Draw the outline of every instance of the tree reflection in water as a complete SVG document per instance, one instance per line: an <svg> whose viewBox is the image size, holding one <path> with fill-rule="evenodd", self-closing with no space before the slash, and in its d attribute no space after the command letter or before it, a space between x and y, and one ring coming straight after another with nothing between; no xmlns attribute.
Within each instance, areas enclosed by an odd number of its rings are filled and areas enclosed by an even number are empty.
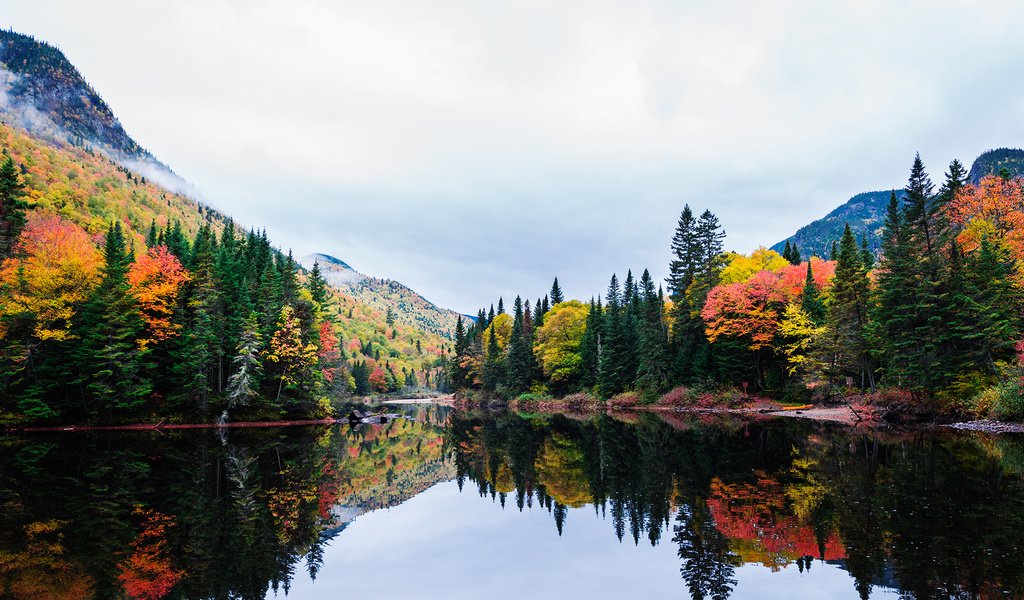
<svg viewBox="0 0 1024 600"><path fill-rule="evenodd" d="M934 431L903 433L862 431L795 420L749 422L727 419L709 421L672 414L664 418L647 414L570 418L565 416L455 413L445 431L460 483L472 481L481 495L515 495L518 509L537 503L551 511L559 536L567 525L566 508L590 504L601 514L609 514L614 535L657 544L669 527L681 561L681 573L692 598L727 599L736 585L736 567L756 563L772 569L811 569L812 560L827 561L848 571L857 594L866 599L875 585L896 589L914 598L980 597L1024 593L1024 568L1017 559L1024 543L1024 446L1016 439Z"/></svg>

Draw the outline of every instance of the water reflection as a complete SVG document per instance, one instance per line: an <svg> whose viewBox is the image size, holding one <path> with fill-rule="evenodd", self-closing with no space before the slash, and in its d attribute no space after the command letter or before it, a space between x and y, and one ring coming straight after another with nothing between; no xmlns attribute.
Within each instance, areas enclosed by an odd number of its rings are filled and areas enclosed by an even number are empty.
<svg viewBox="0 0 1024 600"><path fill-rule="evenodd" d="M567 507L589 505L610 516L614 536L657 545L668 535L677 546L682 578L692 599L728 598L736 585L736 567L758 563L772 569L811 569L816 559L841 566L853 577L852 586L861 598L869 598L873 587L896 588L914 598L1003 597L1003 592L1024 593L1020 556L1024 510L1021 445L1017 440L928 431L907 434L859 432L798 421L749 422L724 420L709 424L673 416L669 421L648 414L623 421L608 417L573 419L559 416L473 415L452 416L446 434L455 451L458 482L472 482L480 493L502 501L512 495L519 510L537 503L549 510L559 535L566 526Z"/></svg>
<svg viewBox="0 0 1024 600"><path fill-rule="evenodd" d="M69 434L51 438L27 437L3 439L0 463L0 596L19 598L161 598L167 596L198 598L264 598L270 590L286 592L296 570L303 566L313 578L322 567L323 548L354 518L367 510L394 505L453 475L450 462L442 460L441 426L447 410L427 407L418 411L415 421L400 420L375 428L302 427L267 430L232 430L224 440L210 431L184 431L167 433Z"/></svg>
<svg viewBox="0 0 1024 600"><path fill-rule="evenodd" d="M831 585L828 597L991 598L1023 595L1024 446L1017 440L948 432L874 433L793 421L700 420L671 415L575 417L453 412L437 407L419 407L413 419L353 429L347 426L206 432L80 434L0 438L0 596L18 598L263 598L267 596L336 597L340 590L368 597L467 598L486 585L490 597L558 597L587 588L590 597L666 596L705 599L806 596ZM355 585L384 564L402 578Z"/></svg>

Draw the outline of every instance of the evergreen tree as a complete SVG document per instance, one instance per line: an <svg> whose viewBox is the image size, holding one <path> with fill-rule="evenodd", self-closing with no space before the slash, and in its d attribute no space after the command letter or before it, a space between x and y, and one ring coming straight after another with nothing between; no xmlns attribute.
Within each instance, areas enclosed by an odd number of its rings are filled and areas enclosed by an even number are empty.
<svg viewBox="0 0 1024 600"><path fill-rule="evenodd" d="M115 221L107 233L103 250L104 262L101 281L82 312L80 324L82 338L77 355L80 373L84 375L85 388L91 399L89 404L91 417L110 421L130 416L141 408L152 389L150 380L143 373L147 353L138 348L137 341L143 330L144 325L136 303L130 292L127 275L133 259L120 223Z"/></svg>
<svg viewBox="0 0 1024 600"><path fill-rule="evenodd" d="M874 374L870 360L870 350L867 339L869 282L862 255L848 224L840 241L834 282L828 304L827 327L824 339L831 376L834 382L847 375L859 378L860 389L874 389Z"/></svg>
<svg viewBox="0 0 1024 600"><path fill-rule="evenodd" d="M620 360L621 336L623 317L623 313L620 290L617 276L613 273L606 295L606 306L602 330L603 336L599 361L599 369L598 388L601 396L607 398L624 391L626 383L623 379L623 373Z"/></svg>
<svg viewBox="0 0 1024 600"><path fill-rule="evenodd" d="M314 302L323 309L327 308L329 297L329 292L327 283L322 274L318 261L315 261L309 276L307 287Z"/></svg>
<svg viewBox="0 0 1024 600"><path fill-rule="evenodd" d="M482 382L485 389L493 391L501 384L504 378L504 364L502 358L502 353L497 341L497 336L492 325L488 333L488 340L486 350L486 355L483 370Z"/></svg>
<svg viewBox="0 0 1024 600"><path fill-rule="evenodd" d="M692 283L700 263L700 245L698 241L696 229L697 224L689 205L685 205L681 214L671 242L672 259L669 265L669 276L667 280L670 295L674 302L678 303Z"/></svg>
<svg viewBox="0 0 1024 600"><path fill-rule="evenodd" d="M649 399L664 391L668 384L667 333L663 318L664 307L660 291L655 293L654 282L646 268L641 276L640 285L639 342L637 350L638 360L637 372L635 386Z"/></svg>
<svg viewBox="0 0 1024 600"><path fill-rule="evenodd" d="M582 389L591 390L597 385L600 371L602 312L599 300L596 304L592 297L586 322L586 329L580 345L580 357L581 361L580 374L580 385Z"/></svg>
<svg viewBox="0 0 1024 600"><path fill-rule="evenodd" d="M251 313L246 317L239 342L232 360L234 371L228 380L227 393L227 409L224 414L234 409L247 406L258 394L260 377L262 369L260 358L261 347L262 343L259 331L259 324L255 313Z"/></svg>
<svg viewBox="0 0 1024 600"><path fill-rule="evenodd" d="M499 297L498 305L497 314L504 314L505 312L504 306L503 303L503 298Z"/></svg>
<svg viewBox="0 0 1024 600"><path fill-rule="evenodd" d="M526 337L524 329L523 308L521 298L517 296L514 304L513 325L508 347L507 366L507 384L510 390L516 393L525 392L529 387L533 371L532 348L530 340Z"/></svg>
<svg viewBox="0 0 1024 600"><path fill-rule="evenodd" d="M12 158L8 156L0 166L0 261L12 256L26 222L25 213L27 205L22 199L25 193L23 184Z"/></svg>
<svg viewBox="0 0 1024 600"><path fill-rule="evenodd" d="M820 324L824 322L826 314L825 304L817 287L814 281L811 262L808 260L805 282L801 299L801 307L814 324Z"/></svg>
<svg viewBox="0 0 1024 600"><path fill-rule="evenodd" d="M564 298L557 277L555 277L552 285L551 290L549 295L552 306L553 305L563 302Z"/></svg>
<svg viewBox="0 0 1024 600"><path fill-rule="evenodd" d="M794 242L791 249L791 256L790 260L791 264L797 265L801 263L802 259L800 251L796 243Z"/></svg>

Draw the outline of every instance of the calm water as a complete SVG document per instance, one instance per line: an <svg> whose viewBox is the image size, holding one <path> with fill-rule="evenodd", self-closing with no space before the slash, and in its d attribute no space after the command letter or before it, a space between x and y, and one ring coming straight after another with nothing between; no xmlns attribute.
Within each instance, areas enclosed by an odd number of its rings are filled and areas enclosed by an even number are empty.
<svg viewBox="0 0 1024 600"><path fill-rule="evenodd" d="M793 421L748 422L644 415L618 419L458 413L433 407L408 409L414 420L352 430L348 426L217 432L75 434L0 438L0 596L19 598L275 598L787 598L999 598L1024 595L1024 444L1021 439L946 432L874 433Z"/></svg>

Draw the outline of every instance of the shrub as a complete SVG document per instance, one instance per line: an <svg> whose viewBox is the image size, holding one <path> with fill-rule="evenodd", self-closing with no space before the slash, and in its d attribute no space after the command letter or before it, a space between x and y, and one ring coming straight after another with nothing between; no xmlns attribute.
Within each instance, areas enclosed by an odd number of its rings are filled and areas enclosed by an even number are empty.
<svg viewBox="0 0 1024 600"><path fill-rule="evenodd" d="M692 390L684 386L679 386L666 393L657 402L658 405L667 406L688 406L693 404L698 400L699 394Z"/></svg>
<svg viewBox="0 0 1024 600"><path fill-rule="evenodd" d="M616 408L634 407L640 404L640 398L638 394L634 392L624 392L615 396L608 400L609 406Z"/></svg>
<svg viewBox="0 0 1024 600"><path fill-rule="evenodd" d="M600 401L589 394L584 392L580 392L566 396L562 400L563 405L570 410L584 410L596 408L599 405Z"/></svg>
<svg viewBox="0 0 1024 600"><path fill-rule="evenodd" d="M1003 382L994 387L996 393L991 411L993 417L1000 420L1011 420L1015 421L1024 420L1024 381L1020 378L1014 378Z"/></svg>

